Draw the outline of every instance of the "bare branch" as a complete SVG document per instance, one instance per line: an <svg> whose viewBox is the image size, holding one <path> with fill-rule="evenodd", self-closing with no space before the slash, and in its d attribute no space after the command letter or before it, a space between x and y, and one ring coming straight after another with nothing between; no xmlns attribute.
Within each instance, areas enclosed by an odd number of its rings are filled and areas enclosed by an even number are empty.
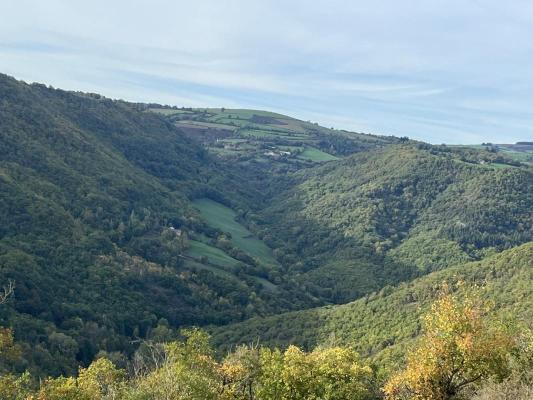
<svg viewBox="0 0 533 400"><path fill-rule="evenodd" d="M9 279L7 285L3 285L2 293L0 293L0 304L1 304L5 303L8 299L14 292L15 287L15 283L13 280Z"/></svg>

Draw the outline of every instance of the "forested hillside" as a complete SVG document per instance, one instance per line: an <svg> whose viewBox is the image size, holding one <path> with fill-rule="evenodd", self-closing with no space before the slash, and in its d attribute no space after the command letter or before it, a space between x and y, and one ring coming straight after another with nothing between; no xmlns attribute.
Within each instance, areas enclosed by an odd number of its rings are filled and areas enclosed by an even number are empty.
<svg viewBox="0 0 533 400"><path fill-rule="evenodd" d="M258 204L261 197L232 178L233 171L220 165L198 144L158 116L138 111L132 105L87 94L66 92L39 85L28 85L5 76L0 76L0 282L15 281L15 295L0 311L3 324L13 327L16 340L23 344L23 355L14 367L21 371L29 367L55 374L74 372L78 363L87 363L100 351L115 352L124 358L136 348L136 341L148 337L152 329L162 324L176 327L195 324L225 323L258 314L271 313L315 304L303 293L287 292L280 286L273 292L265 279L253 276L275 274L276 265L265 267L235 249L232 260L243 270L238 275L213 273L207 264L187 255L195 237L206 242L215 241L222 231L207 225L189 199L209 194L219 199L231 198L233 204ZM232 252L233 243L226 243L226 251Z"/></svg>
<svg viewBox="0 0 533 400"><path fill-rule="evenodd" d="M428 307L438 296L442 284L446 283L454 287L479 285L483 297L492 304L491 314L505 320L519 321L527 327L533 319L533 243L528 243L486 258L481 261L457 265L393 287L388 287L351 303L283 314L267 318L253 318L245 322L214 329L214 342L223 351L237 344L260 343L265 346L285 348L291 344L310 349L325 343L332 345L351 346L364 357L368 357L382 367L391 369L401 361L409 345L420 332L420 316L428 311Z"/></svg>
<svg viewBox="0 0 533 400"><path fill-rule="evenodd" d="M352 350L338 349L348 364L360 366L355 350L381 364L393 365L403 353L403 346L419 333L418 318L444 280L486 283L486 297L495 302L495 309L529 320L532 247L533 233L533 171L526 161L484 148L434 146L406 139L330 129L278 114L258 110L187 109L106 99L100 95L65 91L38 84L28 84L0 74L0 287L14 282L14 292L0 306L0 341L14 350L0 358L0 373L31 371L33 386L43 376L75 375L80 368L103 356L128 372L135 366L135 357L158 343L176 341L180 328L196 326L212 329L218 351L259 339L266 345L299 345L310 351L322 344L354 345ZM305 355L312 365L323 358L340 355L319 351ZM209 349L210 365L220 365ZM373 385L364 398L376 398Z"/></svg>
<svg viewBox="0 0 533 400"><path fill-rule="evenodd" d="M394 293L382 297L389 307L395 303L403 308L412 308L413 294L424 306L404 318L409 325L417 325L408 337L394 344L395 352L403 354L401 364L396 366L389 358L372 361L359 356L353 343L340 345L334 336L308 352L292 344L285 349L276 349L255 343L236 347L222 357L217 357L209 343L209 336L199 329L186 329L167 343L148 341L141 345L128 369L122 369L105 357L101 357L86 368L80 368L78 376L50 378L37 382L28 374L18 376L7 374L0 375L0 397L30 400L80 399L93 400L115 399L128 400L148 399L273 400L315 399L392 400L415 400L440 399L445 400L530 399L533 358L533 334L517 317L527 317L530 306L531 290L528 285L518 285L514 277L531 279L531 265L512 269L512 285L505 280L510 276L499 268L504 263L516 266L524 262L531 262L532 245L524 245L515 252L509 251L491 260L497 267L492 269L492 276L482 288L473 286L473 280L411 286L407 292L399 293L401 301L385 299L397 297ZM13 354L17 349L3 331L2 354ZM484 266L475 265L475 274L467 274L469 278L487 276ZM503 310L517 311L511 318L502 318ZM509 296L493 297L506 289L513 289ZM392 312L388 307L386 314L380 311L390 324ZM376 312L375 305L371 299L366 306ZM328 325L331 333L340 326ZM501 308L496 313L494 299ZM371 330L367 330L366 336L376 335ZM517 305L517 299L524 305L525 309Z"/></svg>
<svg viewBox="0 0 533 400"><path fill-rule="evenodd" d="M533 177L531 167L490 148L432 146L402 138L366 135L324 128L277 114L252 110L210 109L180 109L151 106L149 110L164 114L169 121L186 129L191 138L203 144L210 153L247 171L256 171L255 179L258 189L264 192L265 206L258 210L242 210L243 221L269 246L298 290L310 293L322 301L340 303L352 300L388 285L408 280L436 269L463 262L481 259L488 255L533 239L531 210L533 206L531 196ZM300 152L309 144L334 154L338 157L322 166L326 159L303 164ZM338 136L343 138L343 151L335 151Z"/></svg>
<svg viewBox="0 0 533 400"><path fill-rule="evenodd" d="M345 302L383 286L455 264L481 259L486 255L533 240L533 196L533 172L528 166L517 167L509 160L509 164L493 163L494 155L488 152L453 150L445 146L430 146L423 144L406 144L360 153L342 161L295 173L293 185L274 198L271 205L259 213L254 220L258 230L288 269L296 275L295 279L317 295L339 303Z"/></svg>

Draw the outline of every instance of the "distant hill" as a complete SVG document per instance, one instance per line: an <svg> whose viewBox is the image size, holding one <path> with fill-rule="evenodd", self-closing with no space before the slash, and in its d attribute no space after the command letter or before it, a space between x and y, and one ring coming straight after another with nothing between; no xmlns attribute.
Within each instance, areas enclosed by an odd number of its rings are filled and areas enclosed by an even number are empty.
<svg viewBox="0 0 533 400"><path fill-rule="evenodd" d="M282 172L312 166L318 163L330 161L355 153L400 142L406 140L390 136L379 136L326 128L315 123L307 122L276 113L256 110L206 108L208 109L173 108L151 105L147 110L162 114L177 127L184 131L188 136L203 144L208 151L224 159L245 164L267 165Z"/></svg>
<svg viewBox="0 0 533 400"><path fill-rule="evenodd" d="M512 159L518 162L525 163L533 165L533 142L522 141L514 144L502 144L484 143L480 145L460 146L456 147L463 147L477 149L483 149L490 152L497 154L499 156L504 156L508 158Z"/></svg>

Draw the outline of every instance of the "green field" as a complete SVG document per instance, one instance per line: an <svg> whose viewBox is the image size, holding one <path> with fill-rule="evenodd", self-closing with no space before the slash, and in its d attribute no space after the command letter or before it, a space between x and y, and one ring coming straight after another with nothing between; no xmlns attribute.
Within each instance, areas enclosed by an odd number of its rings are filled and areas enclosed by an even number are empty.
<svg viewBox="0 0 533 400"><path fill-rule="evenodd" d="M492 162L494 163L489 164L489 166L498 169L515 168L519 168L517 167L512 165L501 163L496 163Z"/></svg>
<svg viewBox="0 0 533 400"><path fill-rule="evenodd" d="M306 167L313 163L320 163L339 159L343 156L380 143L389 143L391 138L371 137L357 133L325 128L309 121L303 121L279 114L265 111L240 109L202 108L182 110L176 110L187 114L180 116L179 112L172 115L173 109L155 108L151 110L166 115L175 126L186 128L209 128L209 135L202 136L202 141L209 151L222 158L235 160L240 163L250 159L263 163L274 165L281 163L294 170ZM280 157L263 157L263 149L265 144L271 149L278 149L286 152L281 146L299 147L298 151L288 150L293 154ZM341 144L337 142L328 147L316 144L327 140L331 134L347 144ZM231 143L240 144L231 149L221 149L220 143L221 139L226 144ZM322 151L322 148L332 150Z"/></svg>
<svg viewBox="0 0 533 400"><path fill-rule="evenodd" d="M202 242L195 240L189 240L190 247L186 254L191 257L198 258L204 256L208 258L208 263L202 263L198 261L186 260L185 262L185 266L206 270L229 279L239 279L234 274L235 268L239 261L231 257L220 249ZM274 291L278 289L273 283L263 278L252 275L252 279L261 284L266 290Z"/></svg>
<svg viewBox="0 0 533 400"><path fill-rule="evenodd" d="M337 160L340 158L334 156L312 147L307 147L303 152L299 154L299 158L305 159L316 162L323 162Z"/></svg>
<svg viewBox="0 0 533 400"><path fill-rule="evenodd" d="M513 159L514 160L525 163L533 163L533 152L531 151L514 151L509 149L501 148L500 147L500 151L508 157Z"/></svg>
<svg viewBox="0 0 533 400"><path fill-rule="evenodd" d="M224 118L230 116L235 117L243 119L251 119L254 115L285 119L291 119L284 115L272 112L259 110L247 109L226 109L223 113L220 108L208 108L207 111L211 113L216 114L213 118L220 117Z"/></svg>
<svg viewBox="0 0 533 400"><path fill-rule="evenodd" d="M225 253L220 249L198 241L192 240L189 241L190 247L186 255L193 257L200 257L204 256L208 258L210 264L218 265L218 266L229 269L233 269L239 262L239 261L231 257Z"/></svg>
<svg viewBox="0 0 533 400"><path fill-rule="evenodd" d="M182 125L187 126L196 126L202 128L211 128L215 129L232 130L232 131L236 129L236 127L231 125L219 123L212 122L192 121L187 120L183 120L176 124L178 126Z"/></svg>
<svg viewBox="0 0 533 400"><path fill-rule="evenodd" d="M193 202L194 206L199 210L203 218L205 218L210 225L223 231L231 234L233 244L251 256L258 259L265 264L278 265L273 256L270 248L262 241L254 237L250 231L244 226L236 221L236 213L231 209L219 203L207 198L198 199Z"/></svg>
<svg viewBox="0 0 533 400"><path fill-rule="evenodd" d="M220 268L210 265L201 264L201 263L189 260L186 260L184 266L190 268L196 268L196 269L209 271L215 274L216 275L223 277L227 279L235 280L239 279L232 273Z"/></svg>
<svg viewBox="0 0 533 400"><path fill-rule="evenodd" d="M241 135L249 137L264 138L275 138L279 136L276 133L262 130L243 129L238 132Z"/></svg>
<svg viewBox="0 0 533 400"><path fill-rule="evenodd" d="M150 111L165 115L167 116L179 114L192 114L192 112L187 110L176 109L162 108L151 108Z"/></svg>
<svg viewBox="0 0 533 400"><path fill-rule="evenodd" d="M227 139L220 139L220 142L227 143L245 143L249 140L248 139L238 138L231 138Z"/></svg>

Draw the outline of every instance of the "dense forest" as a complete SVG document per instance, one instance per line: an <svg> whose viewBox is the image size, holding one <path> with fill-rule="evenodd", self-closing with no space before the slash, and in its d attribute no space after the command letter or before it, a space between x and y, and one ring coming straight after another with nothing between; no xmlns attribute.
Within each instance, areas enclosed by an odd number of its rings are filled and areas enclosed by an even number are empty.
<svg viewBox="0 0 533 400"><path fill-rule="evenodd" d="M284 295L276 295L254 282L253 275L276 275L275 267L266 267L235 251L246 269L240 278L217 276L208 270L183 265L187 241L170 228L216 239L222 232L207 225L192 206L190 198L207 195L220 200L230 196L235 204L257 204L258 195L252 187L243 188L232 176L234 172L221 166L198 145L156 115L137 111L130 105L84 94L63 92L39 85L26 85L4 76L0 82L2 105L0 109L0 212L2 223L0 230L0 282L13 280L17 287L14 297L1 311L1 319L14 328L16 339L25 344L23 354L15 368L22 371L28 368L54 374L73 373L79 364L89 363L100 351L132 354L132 339L146 338L161 323L176 327L194 324L221 324L251 316L313 305L318 302L304 293L284 290L282 280L277 290ZM217 187L223 187L224 195L218 195Z"/></svg>
<svg viewBox="0 0 533 400"><path fill-rule="evenodd" d="M284 348L292 343L308 350L331 340L338 345L352 346L363 356L371 359L385 367L401 362L406 347L420 331L419 317L438 296L440 285L444 282L453 285L461 284L481 287L479 295L492 304L491 313L496 316L530 322L533 318L533 243L527 244L493 255L480 261L461 264L432 273L394 287L389 286L350 303L294 312L263 318L253 318L241 323L215 328L213 332L213 340L218 346L229 349L232 345L259 342L265 345Z"/></svg>
<svg viewBox="0 0 533 400"><path fill-rule="evenodd" d="M531 385L532 342L533 276L533 171L527 146L435 146L413 140L331 129L278 114L255 110L189 109L112 100L96 94L65 91L0 75L0 288L0 399L379 399L441 399L464 398L491 399L497 391L517 389L513 398L527 398ZM440 375L431 361L465 360L452 379ZM422 355L437 347L442 351L421 363Z"/></svg>

